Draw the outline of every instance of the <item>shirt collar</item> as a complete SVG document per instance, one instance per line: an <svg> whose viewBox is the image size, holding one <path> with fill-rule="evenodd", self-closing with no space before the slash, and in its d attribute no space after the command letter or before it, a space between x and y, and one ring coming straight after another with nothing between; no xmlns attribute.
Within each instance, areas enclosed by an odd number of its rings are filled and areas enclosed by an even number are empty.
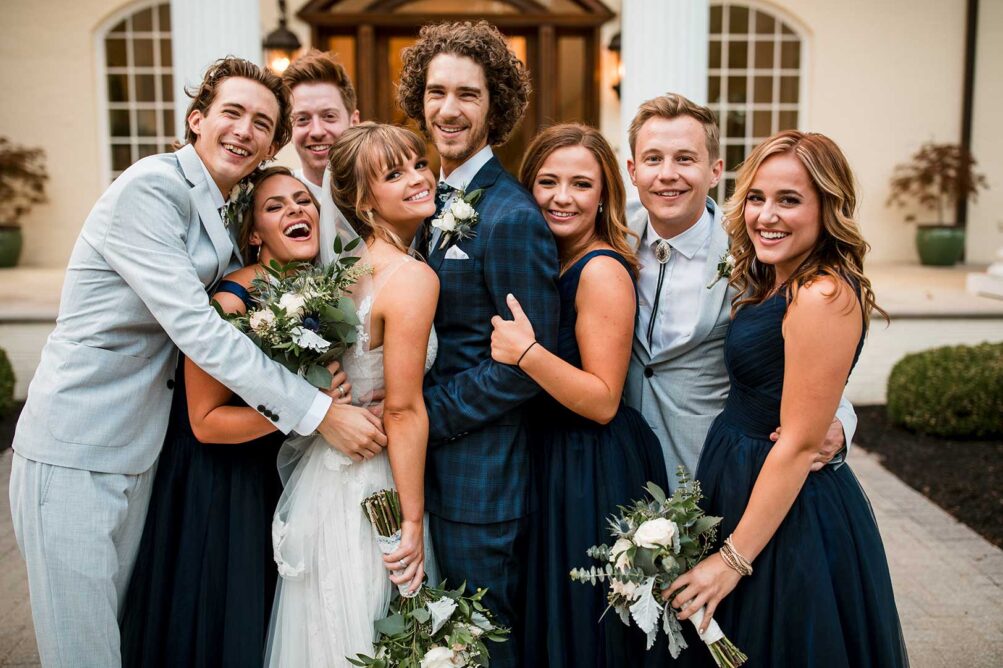
<svg viewBox="0 0 1003 668"><path fill-rule="evenodd" d="M226 202L222 193L196 151L196 155L202 168L209 187L209 193L213 200L214 207L218 209L224 206Z"/></svg>
<svg viewBox="0 0 1003 668"><path fill-rule="evenodd" d="M493 152L490 145L486 145L456 169L447 178L443 174L441 168L439 181L444 182L456 190L462 190L467 188L472 180L486 163L490 161L493 156Z"/></svg>
<svg viewBox="0 0 1003 668"><path fill-rule="evenodd" d="M708 239L711 229L711 212L705 207L697 223L685 231L671 238L666 240L674 250L684 255L689 260L701 249ZM649 215L645 232L645 244L651 246L661 238L652 226Z"/></svg>

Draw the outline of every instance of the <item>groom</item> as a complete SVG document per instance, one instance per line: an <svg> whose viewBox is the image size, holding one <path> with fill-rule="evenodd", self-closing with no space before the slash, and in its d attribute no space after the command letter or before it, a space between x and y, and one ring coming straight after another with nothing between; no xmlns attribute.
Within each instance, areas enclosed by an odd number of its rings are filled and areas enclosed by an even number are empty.
<svg viewBox="0 0 1003 668"><path fill-rule="evenodd" d="M518 666L525 544L529 513L535 510L530 487L525 404L540 388L516 367L499 364L490 359L491 316L508 313L506 294L517 293L543 347L554 349L559 301L556 285L558 270L555 244L536 203L494 157L491 146L504 143L526 110L530 88L527 73L496 28L484 22L425 26L414 46L405 51L398 97L402 108L433 141L441 159L440 211L462 192L483 191L475 206L477 218L473 237L461 239L426 229L426 243L419 248L440 278L440 296L434 323L439 339L438 357L426 380L425 397L430 427L426 498L436 558L449 583L490 589L484 603L514 632L506 643L491 646L492 666Z"/></svg>
<svg viewBox="0 0 1003 668"><path fill-rule="evenodd" d="M288 95L280 79L248 61L228 57L210 66L188 109L187 144L175 153L144 158L120 175L98 201L84 223L67 268L56 327L46 343L14 436L10 494L15 535L27 565L34 625L43 666L120 666L118 614L140 541L158 457L167 427L179 350L273 422L282 432L319 433L354 458L371 457L387 443L376 419L363 409L339 404L265 356L247 337L218 316L207 297L221 277L241 266L234 236L238 230L220 217L232 187L289 140Z"/></svg>

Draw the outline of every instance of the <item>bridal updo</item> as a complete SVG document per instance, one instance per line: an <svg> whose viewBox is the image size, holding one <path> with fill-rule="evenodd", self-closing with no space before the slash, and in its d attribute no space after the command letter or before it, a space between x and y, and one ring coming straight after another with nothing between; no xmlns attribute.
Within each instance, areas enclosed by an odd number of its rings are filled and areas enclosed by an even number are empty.
<svg viewBox="0 0 1003 668"><path fill-rule="evenodd" d="M426 146L420 137L410 130L394 125L365 122L347 129L334 144L330 154L331 188L333 199L341 211L345 213L356 232L366 241L374 235L402 250L407 250L396 234L376 221L371 183L388 170L402 165L413 156L425 156Z"/></svg>

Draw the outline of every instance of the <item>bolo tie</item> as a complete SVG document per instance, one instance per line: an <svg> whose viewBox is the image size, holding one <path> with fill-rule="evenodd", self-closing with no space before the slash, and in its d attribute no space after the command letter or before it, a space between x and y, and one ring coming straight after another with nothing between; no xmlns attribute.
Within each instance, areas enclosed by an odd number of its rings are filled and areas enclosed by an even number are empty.
<svg viewBox="0 0 1003 668"><path fill-rule="evenodd" d="M671 247L668 241L659 238L654 244L654 253L656 261L659 263L659 271L654 302L647 330L647 341L650 349L654 329L659 307L666 270L667 264L671 256Z"/></svg>

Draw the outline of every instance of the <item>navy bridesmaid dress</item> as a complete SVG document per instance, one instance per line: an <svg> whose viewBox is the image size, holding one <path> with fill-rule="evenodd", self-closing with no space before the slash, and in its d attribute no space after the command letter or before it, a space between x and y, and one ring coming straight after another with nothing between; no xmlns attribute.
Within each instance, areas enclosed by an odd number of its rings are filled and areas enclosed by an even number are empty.
<svg viewBox="0 0 1003 668"><path fill-rule="evenodd" d="M528 558L525 657L521 665L527 668L570 668L638 666L649 658L644 650L644 636L635 628L627 628L612 610L600 621L606 606L606 587L571 582L569 570L596 565L585 553L590 546L611 541L606 517L618 513L617 507L644 496L644 487L649 480L667 490L665 465L658 439L638 412L622 404L612 422L602 425L577 415L546 395L533 408L531 451L538 510L531 518ZM576 314L575 300L582 270L595 256L613 257L630 270L624 258L611 250L597 250L584 255L561 276L558 284L561 302L557 356L581 369L582 363L575 334Z"/></svg>
<svg viewBox="0 0 1003 668"><path fill-rule="evenodd" d="M122 665L128 668L167 666L214 667L261 666L277 573L272 555L270 522L282 489L275 458L284 435L278 432L241 444L205 444L195 439L188 415L182 356L179 362L169 424L154 483L154 487L137 559L121 614ZM241 285L223 280L218 291L235 293L250 307L250 297ZM235 396L234 405L245 405Z"/></svg>
<svg viewBox="0 0 1003 668"><path fill-rule="evenodd" d="M895 667L908 665L886 557L871 506L848 464L838 467L828 466L810 475L779 529L753 564L754 569L718 607L715 617L724 632L749 658L749 666L766 667L842 668ZM781 326L788 306L783 291L761 303L741 308L733 320L725 343L725 357L732 388L724 409L714 423L704 445L696 477L702 483L706 513L724 517L718 539L731 535L745 510L755 481L771 448L770 433L780 422L780 406L784 375L784 342ZM684 653L687 666L698 659L711 666L710 655L702 648L692 648ZM863 335L855 353L859 357Z"/></svg>

